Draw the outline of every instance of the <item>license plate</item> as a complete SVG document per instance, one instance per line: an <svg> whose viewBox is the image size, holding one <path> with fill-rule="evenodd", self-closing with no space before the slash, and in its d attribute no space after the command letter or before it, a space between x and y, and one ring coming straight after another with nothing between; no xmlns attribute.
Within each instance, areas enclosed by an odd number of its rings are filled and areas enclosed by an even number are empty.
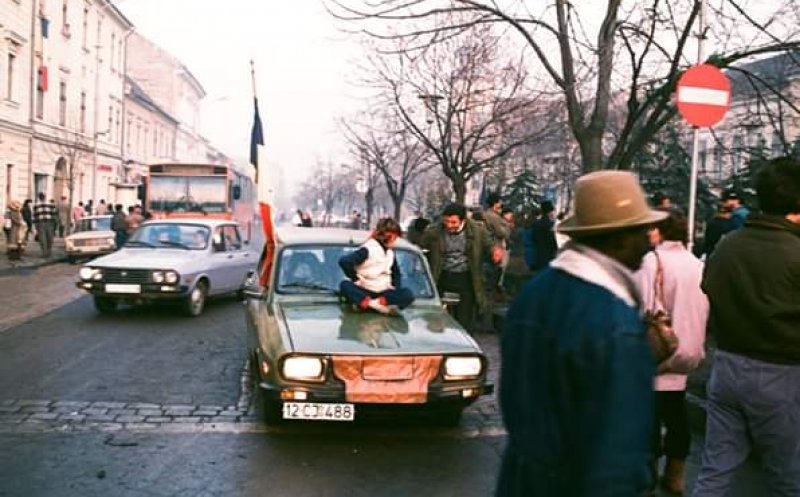
<svg viewBox="0 0 800 497"><path fill-rule="evenodd" d="M134 294L141 293L141 286L137 284L106 284L105 289L106 293L111 293Z"/></svg>
<svg viewBox="0 0 800 497"><path fill-rule="evenodd" d="M353 404L345 403L319 403L297 402L286 402L283 406L283 419L290 419L316 420L335 421L354 421L355 408Z"/></svg>

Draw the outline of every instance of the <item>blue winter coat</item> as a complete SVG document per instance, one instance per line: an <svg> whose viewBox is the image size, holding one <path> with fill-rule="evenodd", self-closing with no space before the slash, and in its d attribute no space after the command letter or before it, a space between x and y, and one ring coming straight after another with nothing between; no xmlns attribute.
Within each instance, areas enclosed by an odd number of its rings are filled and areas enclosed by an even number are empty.
<svg viewBox="0 0 800 497"><path fill-rule="evenodd" d="M585 281L552 266L544 270L525 286L509 311L502 337L502 369L500 387L500 401L509 438L498 486L498 496L562 497L585 496L632 497L640 495L649 485L648 459L652 429L654 425L653 360L646 340L644 325L638 311L603 287Z"/></svg>

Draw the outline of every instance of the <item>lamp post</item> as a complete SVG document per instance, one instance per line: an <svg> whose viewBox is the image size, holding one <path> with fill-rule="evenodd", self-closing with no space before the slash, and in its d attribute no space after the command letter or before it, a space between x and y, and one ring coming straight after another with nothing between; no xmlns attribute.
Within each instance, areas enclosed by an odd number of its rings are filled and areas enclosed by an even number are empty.
<svg viewBox="0 0 800 497"><path fill-rule="evenodd" d="M99 116L99 92L100 58L100 50L101 46L98 41L95 45L95 78L94 87L95 95L94 100L93 123L93 160L91 180L92 184L91 189L92 196L91 198L93 203L96 202L97 188L98 149L98 138L99 132L98 128Z"/></svg>

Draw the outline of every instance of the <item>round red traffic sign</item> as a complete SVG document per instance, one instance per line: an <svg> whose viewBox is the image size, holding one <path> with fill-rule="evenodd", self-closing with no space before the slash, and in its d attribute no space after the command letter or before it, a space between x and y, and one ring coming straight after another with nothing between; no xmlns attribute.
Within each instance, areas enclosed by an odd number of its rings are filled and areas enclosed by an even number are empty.
<svg viewBox="0 0 800 497"><path fill-rule="evenodd" d="M692 125L698 127L710 127L721 121L729 108L731 99L730 82L726 75L716 67L708 64L702 64L689 68L679 79L676 92L676 100L679 113Z"/></svg>

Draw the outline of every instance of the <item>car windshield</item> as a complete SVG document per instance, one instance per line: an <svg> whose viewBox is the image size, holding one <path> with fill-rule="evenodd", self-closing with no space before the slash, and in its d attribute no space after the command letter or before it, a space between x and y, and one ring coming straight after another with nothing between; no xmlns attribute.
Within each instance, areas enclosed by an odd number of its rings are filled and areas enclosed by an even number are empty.
<svg viewBox="0 0 800 497"><path fill-rule="evenodd" d="M77 232L94 231L111 231L111 216L98 218L83 218L78 221L75 231Z"/></svg>
<svg viewBox="0 0 800 497"><path fill-rule="evenodd" d="M344 255L352 252L359 247L341 246L304 245L284 248L279 254L277 269L277 292L288 294L334 293L338 291L340 283L346 278L338 263L339 259ZM402 285L412 291L416 298L433 298L434 292L423 261L419 254L405 249L396 249L395 252L402 279Z"/></svg>
<svg viewBox="0 0 800 497"><path fill-rule="evenodd" d="M150 210L155 211L220 213L226 210L228 190L226 185L227 179L223 176L161 176L155 175L150 178L149 183Z"/></svg>
<svg viewBox="0 0 800 497"><path fill-rule="evenodd" d="M204 250L207 246L210 231L208 227L196 224L158 223L148 223L139 227L129 239L126 245L140 247L165 247L192 250Z"/></svg>

